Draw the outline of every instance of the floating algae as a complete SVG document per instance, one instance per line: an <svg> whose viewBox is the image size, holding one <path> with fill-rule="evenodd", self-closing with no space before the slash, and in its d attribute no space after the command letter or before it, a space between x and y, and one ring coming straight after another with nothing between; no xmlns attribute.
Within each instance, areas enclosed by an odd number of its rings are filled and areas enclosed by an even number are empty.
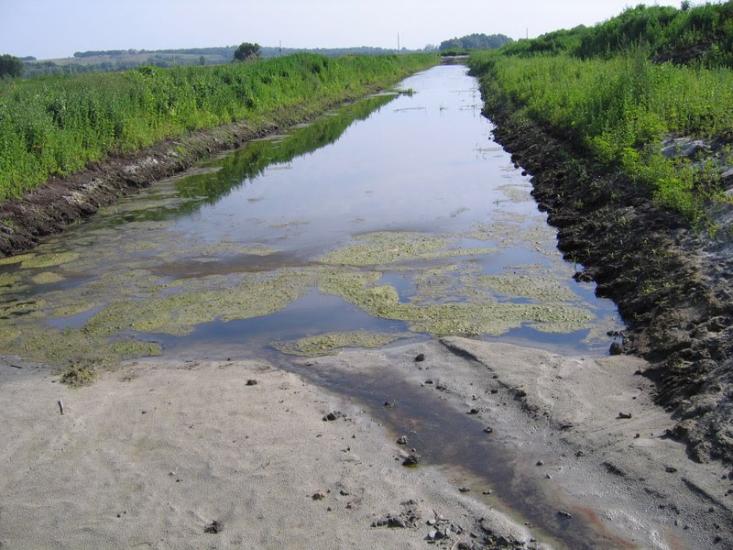
<svg viewBox="0 0 733 550"><path fill-rule="evenodd" d="M379 273L335 273L321 280L320 287L323 292L337 295L374 316L388 319L406 321L412 331L429 333L438 336L454 335L475 336L486 334L498 336L526 324L545 332L572 332L584 329L593 318L591 313L582 308L561 304L521 304L503 303L487 300L440 304L418 305L414 303L401 303L396 289L389 285L372 286L379 280Z"/></svg>
<svg viewBox="0 0 733 550"><path fill-rule="evenodd" d="M446 237L412 232L385 232L366 233L355 238L356 242L326 254L320 258L321 263L329 265L360 266L380 265L417 260L431 260L443 258L489 254L496 250L484 248L447 248L450 240Z"/></svg>
<svg viewBox="0 0 733 550"><path fill-rule="evenodd" d="M92 334L110 335L127 330L152 333L163 333L182 336L190 333L197 325L219 319L225 321L265 316L281 310L300 296L309 285L309 278L302 274L285 272L268 278L246 279L236 287L213 290L199 290L143 300L132 300L113 303L97 314L87 323L85 330Z"/></svg>
<svg viewBox="0 0 733 550"><path fill-rule="evenodd" d="M19 280L19 276L17 274L5 273L0 273L0 287L9 287L15 284Z"/></svg>
<svg viewBox="0 0 733 550"><path fill-rule="evenodd" d="M530 299L543 303L572 302L578 300L577 296L569 289L554 278L540 274L535 275L517 274L508 274L497 276L489 276L485 275L472 278L465 283L480 289L488 289L494 292L510 297L517 297Z"/></svg>
<svg viewBox="0 0 733 550"><path fill-rule="evenodd" d="M27 254L0 258L0 266L16 264L29 260L35 257L35 254L31 253Z"/></svg>
<svg viewBox="0 0 733 550"><path fill-rule="evenodd" d="M405 337L405 334L389 333L380 333L364 331L353 331L351 332L338 332L322 334L303 338L289 342L276 342L272 346L285 354L305 356L321 356L330 354L339 349L348 348L378 348Z"/></svg>
<svg viewBox="0 0 733 550"><path fill-rule="evenodd" d="M69 263L78 259L80 254L73 252L63 252L61 253L52 253L35 256L23 260L21 266L23 269L38 268L45 268L57 266Z"/></svg>
<svg viewBox="0 0 733 550"><path fill-rule="evenodd" d="M33 276L31 279L34 283L39 285L52 284L60 282L64 280L64 277L55 273L51 272L42 272Z"/></svg>

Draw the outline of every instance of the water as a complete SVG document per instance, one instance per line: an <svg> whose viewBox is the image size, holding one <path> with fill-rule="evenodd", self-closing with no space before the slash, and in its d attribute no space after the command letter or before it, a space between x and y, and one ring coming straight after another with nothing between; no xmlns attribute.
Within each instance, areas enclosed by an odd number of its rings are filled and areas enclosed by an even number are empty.
<svg viewBox="0 0 733 550"><path fill-rule="evenodd" d="M613 303L594 297L593 286L572 281L575 267L564 262L555 247L555 235L529 195L530 184L491 137L492 124L481 115L481 101L477 85L462 66L440 66L405 80L401 87L415 91L414 95L380 95L343 108L289 134L251 143L240 150L207 162L182 177L172 178L100 212L94 219L40 246L36 254L74 253L73 261L41 268L21 269L16 265L0 266L6 284L0 292L6 302L34 300L38 308L9 311L6 316L35 328L80 329L96 313L118 300L142 300L206 288L225 289L247 277L318 267L323 254L353 243L360 235L388 231L401 235L419 232L445 237L448 248L483 248L488 252L461 257L418 258L359 269L380 272L380 284L392 285L403 303L465 303L481 299L522 305L538 299L482 287L479 298L472 282L485 275L511 276L517 273L570 291L560 302L587 312L587 322L563 330L543 329L541 323L520 322L475 336L566 350L603 353L611 342L606 333L620 325ZM404 331L412 326L403 319L380 319L352 302L316 291L317 283L310 283L284 308L278 307L265 316L219 319L214 310L189 324L187 332L121 330L117 336L133 336L162 344L165 352L209 342L267 346L268 341L340 330ZM418 280L428 269L449 269L421 286ZM61 280L38 284L37 275L50 273Z"/></svg>

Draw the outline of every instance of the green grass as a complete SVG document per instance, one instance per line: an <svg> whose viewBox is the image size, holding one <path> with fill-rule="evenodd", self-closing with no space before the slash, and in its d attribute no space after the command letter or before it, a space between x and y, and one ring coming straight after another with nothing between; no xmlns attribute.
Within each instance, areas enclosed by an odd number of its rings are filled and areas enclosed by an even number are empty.
<svg viewBox="0 0 733 550"><path fill-rule="evenodd" d="M586 150L601 163L619 168L634 181L648 186L658 201L694 219L699 216L704 202L718 196L714 173L707 167L697 167L689 162L665 159L660 152L662 139L671 135L709 137L733 133L733 71L726 69L705 69L652 63L643 55L631 55L612 58L583 60L566 55L521 57L476 52L470 62L474 73L482 75L485 97L491 102L490 88L495 87L513 99L531 119L555 129Z"/></svg>
<svg viewBox="0 0 733 550"><path fill-rule="evenodd" d="M121 73L103 73L0 81L0 200L18 196L53 176L66 176L113 153L131 152L191 131L243 120L257 126L269 118L293 109L306 109L313 113L330 104L361 95L373 87L391 85L408 74L436 63L438 56L428 55L322 57L309 54L297 55L259 62L211 67L185 67L169 69L146 67Z"/></svg>
<svg viewBox="0 0 733 550"><path fill-rule="evenodd" d="M573 29L555 31L531 40L521 40L506 46L502 50L506 55L529 56L540 54L567 54L586 59L597 57L609 58L640 49L646 52L651 58L673 61L682 64L701 64L708 67L728 66L733 69L733 0L715 4L706 4L687 9L677 9L673 7L640 5L626 10L618 16L591 27L580 26Z"/></svg>

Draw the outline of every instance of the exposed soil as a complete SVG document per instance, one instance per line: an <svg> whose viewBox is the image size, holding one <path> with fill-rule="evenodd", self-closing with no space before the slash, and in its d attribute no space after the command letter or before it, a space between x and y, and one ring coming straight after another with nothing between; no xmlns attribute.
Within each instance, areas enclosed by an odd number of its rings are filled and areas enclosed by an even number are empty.
<svg viewBox="0 0 733 550"><path fill-rule="evenodd" d="M498 89L492 88L489 94L485 88L486 113L497 126L494 132L497 140L513 155L513 160L533 175L533 194L541 209L549 212L549 223L558 228L559 247L567 259L583 266L575 276L580 280L597 281L597 294L614 300L628 326L621 348L611 351L637 354L652 362L654 368L644 373L657 383L656 399L672 411L677 422L673 435L687 442L690 456L700 462L714 457L733 462L733 362L733 298L727 284L731 275L731 256L722 245L688 224L677 215L656 205L647 190L594 164L564 136L529 121Z"/></svg>
<svg viewBox="0 0 733 550"><path fill-rule="evenodd" d="M324 111L350 101L344 100L317 110L304 107L280 111L268 121L255 124L243 121L211 129L197 131L181 138L168 140L134 153L123 155L113 155L101 162L90 164L86 169L66 178L53 178L18 199L12 199L0 204L0 257L12 255L33 248L42 237L62 231L66 227L95 213L99 208L111 204L119 197L133 193L159 180L179 173L211 155L236 148L251 140L282 132L285 128L314 119Z"/></svg>

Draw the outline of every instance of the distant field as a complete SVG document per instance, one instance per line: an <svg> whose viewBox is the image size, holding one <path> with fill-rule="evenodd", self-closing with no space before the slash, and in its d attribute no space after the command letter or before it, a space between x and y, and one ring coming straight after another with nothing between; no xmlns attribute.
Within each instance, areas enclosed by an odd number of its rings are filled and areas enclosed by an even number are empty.
<svg viewBox="0 0 733 550"><path fill-rule="evenodd" d="M183 67L168 69L146 67L125 72L43 77L0 81L0 200L18 196L54 175L68 175L114 152L130 152L196 129L208 128L244 119L256 126L282 110L298 108L315 112L332 103L361 95L371 88L389 86L408 74L436 63L437 56L428 54L331 58L310 54L300 54L260 62L231 64L209 67Z"/></svg>

